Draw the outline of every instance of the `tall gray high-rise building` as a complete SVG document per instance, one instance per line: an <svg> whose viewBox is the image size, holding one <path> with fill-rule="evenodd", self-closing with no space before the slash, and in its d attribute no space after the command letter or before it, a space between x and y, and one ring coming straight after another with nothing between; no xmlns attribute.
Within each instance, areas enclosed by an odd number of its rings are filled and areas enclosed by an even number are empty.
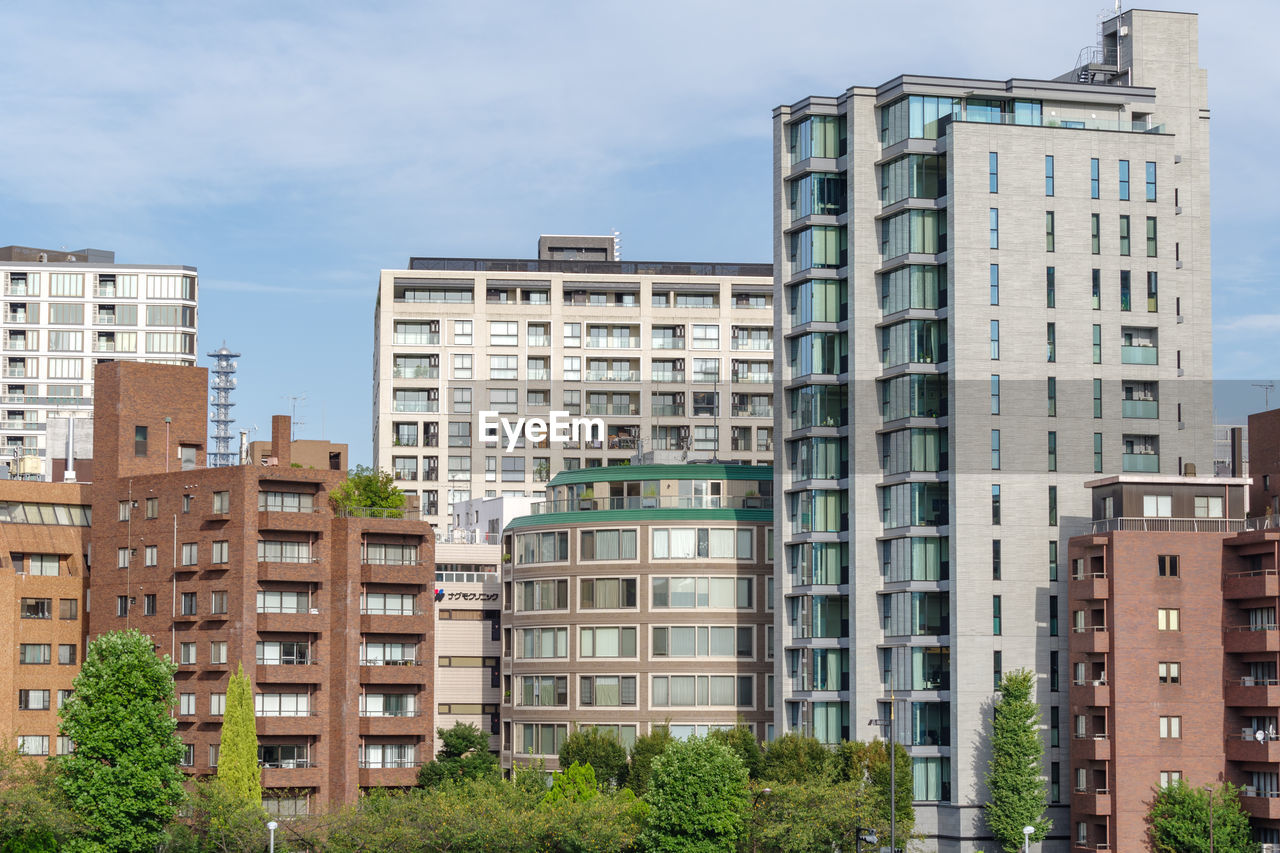
<svg viewBox="0 0 1280 853"><path fill-rule="evenodd" d="M897 737L912 753L917 829L935 838L941 851L991 849L983 814L992 704L1002 674L1025 667L1036 672L1054 829L1044 849L1065 850L1074 840L1066 817L1076 775L1066 749L1078 719L1095 720L1108 709L1069 707L1067 689L1080 661L1068 660L1066 634L1087 624L1066 610L1066 538L1089 529L1090 497L1082 483L1103 473L1212 474L1209 140L1206 72L1197 66L1197 16L1134 10L1102 23L1099 45L1082 53L1078 67L1055 79L963 79L906 75L831 97L810 97L774 112L774 243L778 357L776 433L784 439L777 470L780 565L778 732L804 730L828 741L883 736L893 703ZM1148 730L1108 734L1159 741L1155 709Z"/></svg>

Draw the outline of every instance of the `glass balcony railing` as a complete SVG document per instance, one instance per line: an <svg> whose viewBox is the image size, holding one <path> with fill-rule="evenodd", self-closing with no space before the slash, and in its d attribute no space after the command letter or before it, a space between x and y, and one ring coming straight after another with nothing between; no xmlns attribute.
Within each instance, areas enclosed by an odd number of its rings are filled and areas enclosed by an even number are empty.
<svg viewBox="0 0 1280 853"><path fill-rule="evenodd" d="M1159 417L1158 411L1159 405L1157 400L1138 400L1124 399L1122 403L1122 418L1135 418L1154 419Z"/></svg>
<svg viewBox="0 0 1280 853"><path fill-rule="evenodd" d="M752 417L773 418L773 406L767 406L753 405L751 406L734 406L731 411L732 416L737 417Z"/></svg>
<svg viewBox="0 0 1280 853"><path fill-rule="evenodd" d="M1158 347L1152 346L1121 346L1121 363L1126 364L1154 365L1158 364Z"/></svg>
<svg viewBox="0 0 1280 853"><path fill-rule="evenodd" d="M393 378L419 378L434 379L439 378L439 367L419 367L397 366L393 368Z"/></svg>
<svg viewBox="0 0 1280 853"><path fill-rule="evenodd" d="M685 509L772 509L772 497L759 496L743 497L709 496L623 496L556 501L546 501L531 505L531 515L569 512L611 510L672 508Z"/></svg>
<svg viewBox="0 0 1280 853"><path fill-rule="evenodd" d="M651 381L658 382L685 382L685 372L672 370L662 371L654 370L651 375Z"/></svg>
<svg viewBox="0 0 1280 853"><path fill-rule="evenodd" d="M587 370L586 375L587 381L595 382L602 381L635 382L639 380L640 374L638 370Z"/></svg>
<svg viewBox="0 0 1280 853"><path fill-rule="evenodd" d="M736 350L772 351L773 347L773 343L771 339L748 339L732 338L731 349Z"/></svg>
<svg viewBox="0 0 1280 853"><path fill-rule="evenodd" d="M684 416L686 410L684 405L662 405L656 404L652 406L652 415L656 417L661 417Z"/></svg>
<svg viewBox="0 0 1280 853"><path fill-rule="evenodd" d="M1155 453L1123 453L1122 458L1122 471L1137 473L1159 473L1159 455Z"/></svg>
<svg viewBox="0 0 1280 853"><path fill-rule="evenodd" d="M397 345L440 345L440 337L439 333L414 333L396 332L393 336L393 343Z"/></svg>
<svg viewBox="0 0 1280 853"><path fill-rule="evenodd" d="M588 404L586 407L586 414L593 415L629 416L639 414L639 406L635 404Z"/></svg>
<svg viewBox="0 0 1280 853"><path fill-rule="evenodd" d="M610 337L588 336L586 343L587 348L637 348L639 345L639 336L619 337Z"/></svg>
<svg viewBox="0 0 1280 853"><path fill-rule="evenodd" d="M652 342L652 349L661 350L681 350L685 349L685 342L683 338L654 338Z"/></svg>
<svg viewBox="0 0 1280 853"><path fill-rule="evenodd" d="M439 412L439 401L393 400L393 412L400 413L435 413Z"/></svg>

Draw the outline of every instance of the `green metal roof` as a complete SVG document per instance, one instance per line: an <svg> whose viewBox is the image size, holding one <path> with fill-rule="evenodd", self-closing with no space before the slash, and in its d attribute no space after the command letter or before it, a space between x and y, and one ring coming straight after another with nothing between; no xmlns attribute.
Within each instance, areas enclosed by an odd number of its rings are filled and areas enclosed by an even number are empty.
<svg viewBox="0 0 1280 853"><path fill-rule="evenodd" d="M759 466L736 464L697 463L683 465L661 464L637 465L620 465L592 468L583 468L565 471L558 474L549 482L550 486L604 482L613 482L647 480L773 480L773 470L771 466Z"/></svg>
<svg viewBox="0 0 1280 853"><path fill-rule="evenodd" d="M772 523L774 512L770 509L724 509L654 508L651 509L580 511L521 516L510 520L505 530L536 527L545 527L566 524L582 525L615 522L705 521L724 520L743 522ZM638 468L659 468L676 466L634 466ZM764 466L750 466L758 470Z"/></svg>

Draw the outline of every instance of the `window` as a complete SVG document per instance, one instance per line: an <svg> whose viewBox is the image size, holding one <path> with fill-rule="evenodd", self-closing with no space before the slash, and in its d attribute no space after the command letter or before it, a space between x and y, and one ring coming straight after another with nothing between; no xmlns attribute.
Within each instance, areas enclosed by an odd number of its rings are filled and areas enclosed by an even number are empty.
<svg viewBox="0 0 1280 853"><path fill-rule="evenodd" d="M491 321L489 325L491 346L518 346L518 336L519 322L495 322Z"/></svg>
<svg viewBox="0 0 1280 853"><path fill-rule="evenodd" d="M213 614L226 614L228 611L228 595L227 591L213 591L211 594L211 607L210 612Z"/></svg>
<svg viewBox="0 0 1280 853"><path fill-rule="evenodd" d="M653 676L651 703L654 707L737 706L751 706L753 702L753 676L714 676L698 675L674 676Z"/></svg>
<svg viewBox="0 0 1280 853"><path fill-rule="evenodd" d="M1172 513L1171 496L1167 495L1143 495L1143 513L1144 517L1171 517Z"/></svg>
<svg viewBox="0 0 1280 853"><path fill-rule="evenodd" d="M229 513L230 495L230 491L214 491L212 497L212 513L216 515Z"/></svg>
<svg viewBox="0 0 1280 853"><path fill-rule="evenodd" d="M635 706L637 702L636 691L636 678L632 676L611 676L599 675L580 677L579 704L584 706L609 707Z"/></svg>
<svg viewBox="0 0 1280 853"><path fill-rule="evenodd" d="M1000 375L993 374L990 378L990 387L991 415L1000 415Z"/></svg>
<svg viewBox="0 0 1280 853"><path fill-rule="evenodd" d="M1147 257L1154 258L1158 256L1157 233L1157 217L1146 217L1146 235Z"/></svg>
<svg viewBox="0 0 1280 853"><path fill-rule="evenodd" d="M636 658L636 627L585 627L580 629L579 642L579 658L607 657Z"/></svg>
<svg viewBox="0 0 1280 853"><path fill-rule="evenodd" d="M128 615L129 607L129 596L125 595L117 596L117 617L125 617Z"/></svg>
<svg viewBox="0 0 1280 853"><path fill-rule="evenodd" d="M1176 739L1181 738L1181 716L1160 716L1159 721L1159 735L1161 739Z"/></svg>
<svg viewBox="0 0 1280 853"><path fill-rule="evenodd" d="M144 615L152 616L156 614L156 594L146 594L144 597Z"/></svg>
<svg viewBox="0 0 1280 853"><path fill-rule="evenodd" d="M514 380L518 378L518 356L489 356L490 379L501 380Z"/></svg>
<svg viewBox="0 0 1280 853"><path fill-rule="evenodd" d="M1049 197L1054 196L1054 159L1053 155L1045 155L1045 195Z"/></svg>
<svg viewBox="0 0 1280 853"><path fill-rule="evenodd" d="M118 502L118 521L129 521L131 514L131 501L126 500Z"/></svg>
<svg viewBox="0 0 1280 853"><path fill-rule="evenodd" d="M1058 492L1056 484L1048 487L1048 522L1050 526L1056 526L1058 523Z"/></svg>
<svg viewBox="0 0 1280 853"><path fill-rule="evenodd" d="M179 663L188 665L196 663L196 642L184 642L179 644Z"/></svg>
<svg viewBox="0 0 1280 853"><path fill-rule="evenodd" d="M1091 216L1091 253L1095 255L1100 254L1100 214L1094 212Z"/></svg>
<svg viewBox="0 0 1280 853"><path fill-rule="evenodd" d="M49 755L49 736L18 735L17 740L17 750L20 755Z"/></svg>
<svg viewBox="0 0 1280 853"><path fill-rule="evenodd" d="M1094 412L1093 416L1096 420L1102 418L1102 379L1093 379L1093 408ZM1095 330L1100 328L1095 326Z"/></svg>
<svg viewBox="0 0 1280 853"><path fill-rule="evenodd" d="M998 692L1001 688L1002 678L1002 652L998 650L993 652L993 690Z"/></svg>
<svg viewBox="0 0 1280 853"><path fill-rule="evenodd" d="M1102 433L1093 433L1093 440L1094 462L1094 473L1100 473L1103 471L1103 437Z"/></svg>
<svg viewBox="0 0 1280 853"><path fill-rule="evenodd" d="M515 603L517 611L534 611L567 610L569 605L568 579L553 579L549 580L521 581L515 584Z"/></svg>
<svg viewBox="0 0 1280 853"><path fill-rule="evenodd" d="M1092 327L1092 360L1094 364L1102 364L1102 338L1101 325L1095 323Z"/></svg>
<svg viewBox="0 0 1280 853"><path fill-rule="evenodd" d="M257 641L255 651L257 663L261 665L277 666L282 665L306 665L311 663L309 643L305 641ZM362 664L367 659L367 655L362 654Z"/></svg>
<svg viewBox="0 0 1280 853"><path fill-rule="evenodd" d="M540 706L545 707L568 706L568 676L547 676L535 675L533 676L520 676L516 704L520 706ZM588 701L581 704L590 704Z"/></svg>
<svg viewBox="0 0 1280 853"><path fill-rule="evenodd" d="M158 546L152 545L144 546L144 567L153 567L158 565Z"/></svg>
<svg viewBox="0 0 1280 853"><path fill-rule="evenodd" d="M1118 160L1119 193L1118 198L1122 201L1128 201L1130 198L1130 165L1128 160Z"/></svg>
<svg viewBox="0 0 1280 853"><path fill-rule="evenodd" d="M179 715L187 716L196 714L196 693L181 693L179 696Z"/></svg>
<svg viewBox="0 0 1280 853"><path fill-rule="evenodd" d="M452 377L455 379L473 379L473 356L470 354L452 354Z"/></svg>
<svg viewBox="0 0 1280 853"><path fill-rule="evenodd" d="M257 693L255 697L255 716L310 716L309 693Z"/></svg>
<svg viewBox="0 0 1280 853"><path fill-rule="evenodd" d="M1002 603L1000 595L993 595L992 601L993 635L998 636L1002 634Z"/></svg>
<svg viewBox="0 0 1280 853"><path fill-rule="evenodd" d="M997 539L992 539L992 580L1001 580L1002 565L1001 554L1002 549L1001 540Z"/></svg>
<svg viewBox="0 0 1280 853"><path fill-rule="evenodd" d="M117 564L118 568L127 568L130 564L131 549L125 547L117 548Z"/></svg>
<svg viewBox="0 0 1280 853"><path fill-rule="evenodd" d="M563 329L564 347L569 348L574 348L581 347L581 323L565 323Z"/></svg>
<svg viewBox="0 0 1280 853"><path fill-rule="evenodd" d="M1047 377L1047 417L1056 417L1056 377Z"/></svg>
<svg viewBox="0 0 1280 853"><path fill-rule="evenodd" d="M564 658L568 657L568 628L529 628L517 630L517 652L516 657L521 659Z"/></svg>
<svg viewBox="0 0 1280 853"><path fill-rule="evenodd" d="M154 519L158 517L158 498L153 497L145 499L145 510L144 514L146 519Z"/></svg>
<svg viewBox="0 0 1280 853"><path fill-rule="evenodd" d="M1130 217L1127 215L1120 215L1119 220L1120 256L1128 256L1131 254L1130 249Z"/></svg>
<svg viewBox="0 0 1280 853"><path fill-rule="evenodd" d="M1058 581L1058 558L1059 550L1057 541L1052 540L1048 543L1049 547L1049 581Z"/></svg>
<svg viewBox="0 0 1280 853"><path fill-rule="evenodd" d="M1158 555L1158 577L1179 577L1179 555Z"/></svg>
<svg viewBox="0 0 1280 853"><path fill-rule="evenodd" d="M1099 158L1091 158L1090 163L1090 197L1098 200L1100 196L1099 191L1100 182L1099 177Z"/></svg>
<svg viewBox="0 0 1280 853"><path fill-rule="evenodd" d="M1056 308L1056 268L1049 265L1046 269L1046 308Z"/></svg>
<svg viewBox="0 0 1280 853"><path fill-rule="evenodd" d="M453 325L453 343L460 345L465 345L470 346L473 342L473 321L469 320L454 320Z"/></svg>
<svg viewBox="0 0 1280 853"><path fill-rule="evenodd" d="M1049 635L1055 637L1059 635L1059 619L1058 615L1059 607L1058 608L1059 598L1055 595L1050 595L1048 600L1049 630Z"/></svg>
<svg viewBox="0 0 1280 853"><path fill-rule="evenodd" d="M579 554L579 560L630 560L636 558L636 530L599 530L597 531L584 531L581 535Z"/></svg>
<svg viewBox="0 0 1280 853"><path fill-rule="evenodd" d="M694 324L692 328L692 341L691 348L696 349L719 349L720 328L715 325L700 325Z"/></svg>
<svg viewBox="0 0 1280 853"><path fill-rule="evenodd" d="M516 745L520 753L528 755L547 755L554 756L558 754L567 736L567 724L545 724L525 723L518 726L521 736L520 742Z"/></svg>
<svg viewBox="0 0 1280 853"><path fill-rule="evenodd" d="M998 208L991 208L989 211L989 244L991 249L998 249L999 245Z"/></svg>
<svg viewBox="0 0 1280 853"><path fill-rule="evenodd" d="M1161 631L1180 631L1180 610L1173 608L1159 608L1157 611L1157 628Z"/></svg>
<svg viewBox="0 0 1280 853"><path fill-rule="evenodd" d="M1220 496L1196 496L1194 499L1194 515L1198 518L1224 518L1224 499Z"/></svg>
<svg viewBox="0 0 1280 853"><path fill-rule="evenodd" d="M229 562L229 541L222 540L211 543L211 550L210 561L214 564L225 564Z"/></svg>
<svg viewBox="0 0 1280 853"><path fill-rule="evenodd" d="M1145 193L1146 201L1153 202L1157 201L1157 163L1149 161L1145 163Z"/></svg>
<svg viewBox="0 0 1280 853"><path fill-rule="evenodd" d="M197 593L193 592L185 592L181 594L181 613L184 615L195 615L197 607Z"/></svg>
<svg viewBox="0 0 1280 853"><path fill-rule="evenodd" d="M74 620L78 618L78 599L59 599L59 619L64 620Z"/></svg>
<svg viewBox="0 0 1280 853"><path fill-rule="evenodd" d="M701 558L750 560L753 555L753 540L751 531L746 529L738 530L730 528L651 528L651 559L694 559ZM682 495L681 503L685 506L706 507L719 507L720 499L717 492L710 495L700 494Z"/></svg>
<svg viewBox="0 0 1280 853"><path fill-rule="evenodd" d="M134 448L135 456L144 458L147 454L148 434L148 428L145 426L135 426Z"/></svg>
<svg viewBox="0 0 1280 853"><path fill-rule="evenodd" d="M471 447L471 422L458 422L450 421L448 427L448 446L453 447Z"/></svg>
<svg viewBox="0 0 1280 853"><path fill-rule="evenodd" d="M59 644L59 665L75 665L77 662L77 645L73 644Z"/></svg>
<svg viewBox="0 0 1280 853"><path fill-rule="evenodd" d="M1054 211L1046 211L1045 216L1046 242L1046 252L1055 252L1055 215Z"/></svg>
<svg viewBox="0 0 1280 853"><path fill-rule="evenodd" d="M994 428L991 432L991 462L992 470L1000 470L1000 430Z"/></svg>
<svg viewBox="0 0 1280 853"><path fill-rule="evenodd" d="M989 152L989 193L998 193L998 156L997 152Z"/></svg>
<svg viewBox="0 0 1280 853"><path fill-rule="evenodd" d="M999 320L990 320L990 358L993 360L999 360Z"/></svg>
<svg viewBox="0 0 1280 853"><path fill-rule="evenodd" d="M19 699L18 704L19 710L50 710L50 691L46 689L24 689L19 691Z"/></svg>
<svg viewBox="0 0 1280 853"><path fill-rule="evenodd" d="M1158 678L1160 684L1180 684L1180 662L1158 662Z"/></svg>
<svg viewBox="0 0 1280 853"><path fill-rule="evenodd" d="M1057 471L1057 435L1056 431L1049 431L1047 435L1048 467L1048 471L1053 472Z"/></svg>
<svg viewBox="0 0 1280 853"><path fill-rule="evenodd" d="M190 512L194 500L194 496L190 494L184 494L182 497L182 512L185 514Z"/></svg>
<svg viewBox="0 0 1280 853"><path fill-rule="evenodd" d="M1056 363L1056 322L1050 322L1046 324L1046 353L1047 363Z"/></svg>
<svg viewBox="0 0 1280 853"><path fill-rule="evenodd" d="M652 589L652 608L725 608L750 609L754 606L752 578L720 577L651 577Z"/></svg>
<svg viewBox="0 0 1280 853"><path fill-rule="evenodd" d="M20 664L29 665L36 665L49 664L51 661L51 646L48 644L20 644L19 650L20 654L19 660Z"/></svg>
<svg viewBox="0 0 1280 853"><path fill-rule="evenodd" d="M1178 770L1170 770L1168 771L1160 771L1159 779L1161 788L1165 788L1179 783L1182 779L1182 772Z"/></svg>
<svg viewBox="0 0 1280 853"><path fill-rule="evenodd" d="M1155 271L1147 271L1147 308L1148 312L1157 312L1158 308L1158 273Z"/></svg>
<svg viewBox="0 0 1280 853"><path fill-rule="evenodd" d="M1060 687L1059 651L1053 649L1050 653L1049 688L1051 692L1058 692Z"/></svg>
<svg viewBox="0 0 1280 853"><path fill-rule="evenodd" d="M52 599L42 598L22 598L20 602L20 619L52 619Z"/></svg>
<svg viewBox="0 0 1280 853"><path fill-rule="evenodd" d="M750 658L754 657L754 638L752 628L728 626L653 626L652 632L651 656L656 657L729 657Z"/></svg>
<svg viewBox="0 0 1280 853"><path fill-rule="evenodd" d="M226 693L212 693L210 696L210 715L215 716L225 716Z"/></svg>
<svg viewBox="0 0 1280 853"><path fill-rule="evenodd" d="M610 609L633 608L637 607L637 580L633 578L593 578L595 579L580 579L579 609Z"/></svg>
<svg viewBox="0 0 1280 853"><path fill-rule="evenodd" d="M1000 484L992 484L991 491L992 525L1000 525L1001 512L1000 505L1001 498Z"/></svg>

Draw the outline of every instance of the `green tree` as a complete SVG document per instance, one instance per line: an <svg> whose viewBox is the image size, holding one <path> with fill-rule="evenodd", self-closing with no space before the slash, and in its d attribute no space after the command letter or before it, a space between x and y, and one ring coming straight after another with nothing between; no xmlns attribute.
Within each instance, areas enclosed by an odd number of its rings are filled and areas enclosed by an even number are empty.
<svg viewBox="0 0 1280 853"><path fill-rule="evenodd" d="M1240 803L1238 789L1229 783L1209 790L1189 786L1180 781L1158 791L1152 802L1147 819L1153 848L1160 853L1208 853L1211 849L1217 853L1256 853L1260 846L1251 839L1249 820Z"/></svg>
<svg viewBox="0 0 1280 853"><path fill-rule="evenodd" d="M706 738L693 737L687 740L673 740L653 762L650 784L646 797L651 807L648 825L642 834L642 842L646 849L660 853L709 853L734 851L743 828L744 815L749 804L747 771L735 753L723 744Z"/></svg>
<svg viewBox="0 0 1280 853"><path fill-rule="evenodd" d="M261 810L262 799L261 772L258 761L258 746L254 702L250 680L245 674L241 663L237 673L230 677L226 692L217 775L217 779L225 788L227 793L246 805Z"/></svg>
<svg viewBox="0 0 1280 853"><path fill-rule="evenodd" d="M590 765L600 785L614 788L621 787L626 780L627 768L627 753L615 734L595 726L576 729L566 740L559 751L560 767L567 767L574 763Z"/></svg>
<svg viewBox="0 0 1280 853"><path fill-rule="evenodd" d="M218 779L194 782L189 791L190 816L169 825L164 839L157 849L158 853L238 853L249 850L264 850L268 843L267 821L260 802L251 804L245 802ZM277 837L277 850L285 849L281 838Z"/></svg>
<svg viewBox="0 0 1280 853"><path fill-rule="evenodd" d="M348 478L330 493L330 501L335 507L356 515L365 514L360 511L372 508L379 511L368 514L382 517L402 518L403 513L398 511L405 505L406 499L404 493L394 486L394 479L391 473L364 466L358 466L348 472Z"/></svg>
<svg viewBox="0 0 1280 853"><path fill-rule="evenodd" d="M1034 675L1026 669L1006 673L1001 682L1001 696L995 704L991 740L992 756L986 778L989 799L984 805L987 824L995 838L1008 853L1017 853L1023 846L1023 827L1032 826L1031 841L1041 841L1053 824L1042 816L1047 807L1047 790L1040 766L1043 748L1038 730L1039 712L1031 697Z"/></svg>
<svg viewBox="0 0 1280 853"><path fill-rule="evenodd" d="M591 765L574 762L565 769L553 775L551 787L544 796L542 803L552 805L567 800L578 801L591 799L599 794L596 775Z"/></svg>
<svg viewBox="0 0 1280 853"><path fill-rule="evenodd" d="M829 752L816 738L791 732L768 744L765 750L760 773L760 779L776 782L812 782L825 779L828 771Z"/></svg>
<svg viewBox="0 0 1280 853"><path fill-rule="evenodd" d="M422 765L418 775L418 786L432 788L454 782L469 780L498 779L500 775L497 757L489 751L489 737L472 724L457 723L450 729L437 728L437 734L441 741L441 749L436 759Z"/></svg>
<svg viewBox="0 0 1280 853"><path fill-rule="evenodd" d="M631 748L630 765L627 776L627 786L638 796L643 796L648 790L653 760L664 752L667 746L674 740L671 736L668 727L664 725L653 725L649 734L638 737Z"/></svg>
<svg viewBox="0 0 1280 853"><path fill-rule="evenodd" d="M896 768L891 776L888 756L889 752L887 741L877 739L869 742L843 741L831 755L831 774L835 782L869 782L867 795L872 800L877 824L888 828L891 822L890 807L891 794L896 786L896 807L893 815L898 839L910 838L914 828L913 785L912 762L909 754L902 744L895 744Z"/></svg>
<svg viewBox="0 0 1280 853"><path fill-rule="evenodd" d="M18 853L52 853L68 846L81 829L58 785L56 766L51 762L22 758L14 751L0 750L0 850Z"/></svg>
<svg viewBox="0 0 1280 853"><path fill-rule="evenodd" d="M175 733L177 722L171 714L175 703L173 672L177 669L170 659L156 657L151 638L135 630L104 634L90 643L83 665L73 684L73 694L61 710L61 733L75 742L75 752L59 757L59 783L75 812L86 825L86 834L70 848L88 851L133 851L154 848L183 798L183 776L178 767L185 748Z"/></svg>
<svg viewBox="0 0 1280 853"><path fill-rule="evenodd" d="M868 795L866 781L829 784L820 780L805 782L771 783L766 787L758 782L753 789L743 849L789 853L829 853L833 850L853 851L856 847L855 834L858 828L873 828L888 843L887 823L879 823L873 796Z"/></svg>
<svg viewBox="0 0 1280 853"><path fill-rule="evenodd" d="M723 744L735 752L747 770L750 778L755 780L759 775L763 766L763 751L753 731L746 725L740 724L732 728L712 730L709 735L711 739Z"/></svg>

